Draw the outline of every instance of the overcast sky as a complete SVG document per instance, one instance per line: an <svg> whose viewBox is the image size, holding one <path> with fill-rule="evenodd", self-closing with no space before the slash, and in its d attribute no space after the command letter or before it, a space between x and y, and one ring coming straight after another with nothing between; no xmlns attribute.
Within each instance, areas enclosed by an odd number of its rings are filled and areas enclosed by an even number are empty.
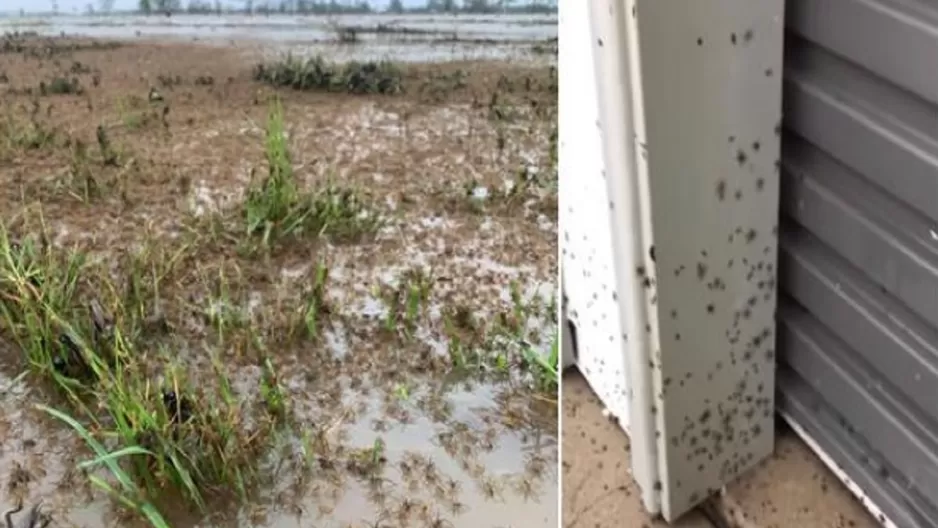
<svg viewBox="0 0 938 528"><path fill-rule="evenodd" d="M52 0L0 0L0 11L16 12L23 8L29 11L51 11ZM97 8L100 0L58 0L59 10L63 13L69 13L76 9L80 12L84 12L86 6L91 3ZM135 8L139 0L115 0L115 10ZM388 0L370 0L370 4L376 8L381 8L387 5ZM403 0L404 5L426 5L426 0ZM231 0L222 1L226 4L243 6L244 2L235 2ZM255 0L255 5L263 5L264 0ZM272 0L271 5L277 5L280 1ZM183 5L187 5L189 0L183 0Z"/></svg>

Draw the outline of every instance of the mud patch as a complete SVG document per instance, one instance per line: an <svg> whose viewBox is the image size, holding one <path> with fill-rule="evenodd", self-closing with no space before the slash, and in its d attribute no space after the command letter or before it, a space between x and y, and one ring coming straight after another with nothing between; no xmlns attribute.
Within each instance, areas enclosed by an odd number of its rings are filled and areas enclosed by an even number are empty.
<svg viewBox="0 0 938 528"><path fill-rule="evenodd" d="M556 196L553 144L557 97L535 79L551 79L551 71L482 63L424 65L406 71L405 79L439 79L440 72L462 71L466 83L389 96L279 91L254 80L241 51L174 44L81 45L81 39L54 40L63 47L41 52L25 37L22 50L0 54L0 68L11 81L0 88L9 104L0 129L0 176L12 184L1 188L0 289L3 309L0 390L0 469L8 492L0 495L0 508L42 500L59 525L146 526L138 511L147 500L174 526L394 526L555 525L557 496L555 360ZM118 485L100 464L82 473L76 465L95 457L73 429L35 406L40 404L68 413L109 451L144 447L119 459L124 470L157 483L138 495L122 490L136 507L119 507L88 479L89 474ZM74 69L84 92L52 95L28 88ZM282 111L279 132L272 133L274 95ZM185 485L186 472L196 477L198 495ZM62 339L78 341L76 356ZM93 317L98 302L107 317Z"/></svg>

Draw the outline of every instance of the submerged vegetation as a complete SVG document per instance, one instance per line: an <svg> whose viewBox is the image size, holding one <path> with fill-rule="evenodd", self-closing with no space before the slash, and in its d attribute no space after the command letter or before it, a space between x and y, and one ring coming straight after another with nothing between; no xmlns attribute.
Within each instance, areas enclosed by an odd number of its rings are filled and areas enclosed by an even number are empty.
<svg viewBox="0 0 938 528"><path fill-rule="evenodd" d="M449 120L470 110L481 131L470 130L462 141L490 149L481 154L465 149L473 174L453 176L452 154L419 138L429 134L412 111L433 108L407 98L408 70L388 62L333 64L320 58L261 66L253 71L258 115L233 121L225 134L199 128L199 122L227 118L238 92L226 71L202 71L189 79L164 67L137 85L133 79L111 89L106 63L92 55L70 60L74 52L120 49L69 42L64 52L19 50L26 58L68 56L67 62L45 64L42 89L9 66L11 103L0 117L0 173L8 178L0 227L0 345L29 375L17 379L43 390L27 395L43 414L68 427L88 448L77 465L95 487L157 527L174 525L169 514L182 509L203 516L264 499L270 489L299 496L358 480L379 516L399 525L445 525L447 513L461 514L460 481L443 475L425 447L437 444L476 482L487 501L510 485L527 498L553 463L536 448L522 456L525 475L497 482L479 460L507 430L535 439L554 422L558 371L555 300L535 283L555 279L515 258L516 272L473 276L460 267L476 256L484 223L497 222L527 244L555 236L541 226L556 202L554 154L543 154L543 168L518 167L522 143L549 146L540 124L555 115L551 100L531 111L542 88L501 88L498 117L485 104L452 104L480 98L470 73L438 75L435 103ZM376 148L378 162L356 177L347 165L366 164L360 143L346 157L318 146L345 130L307 124L306 133L291 133L312 115L286 91L271 94L270 86L358 94L395 94L392 103L414 105L398 112L391 144ZM492 389L499 408L477 433L455 418L450 391L473 391L479 384ZM415 447L385 440L388 423L410 425L418 412L443 425ZM461 232L449 228L439 242L427 243L437 211L470 227ZM225 205L202 206L211 177L224 182ZM376 403L375 417L346 403L349 393ZM430 499L409 498L403 483L416 480ZM373 420L365 434L345 435L361 419ZM65 89L53 82L66 66L70 72ZM497 188L481 202L469 189ZM498 170L480 174L484 159L492 160ZM422 155L431 160L430 170L413 165ZM227 158L249 159L247 169ZM232 142L222 153L214 140Z"/></svg>
<svg viewBox="0 0 938 528"><path fill-rule="evenodd" d="M344 92L354 94L398 94L403 90L402 81L402 69L390 61L375 61L340 63L331 62L320 56L304 59L288 56L281 61L268 64L258 64L254 70L254 79L279 87L287 87L298 90L311 90L331 92Z"/></svg>

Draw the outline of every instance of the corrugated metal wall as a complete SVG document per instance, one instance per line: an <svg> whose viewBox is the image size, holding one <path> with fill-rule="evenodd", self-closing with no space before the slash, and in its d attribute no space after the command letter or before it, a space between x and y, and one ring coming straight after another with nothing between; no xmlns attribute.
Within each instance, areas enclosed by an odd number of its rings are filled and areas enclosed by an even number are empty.
<svg viewBox="0 0 938 528"><path fill-rule="evenodd" d="M789 0L787 5L780 238L779 367L779 407L807 430L854 482L900 527L938 527L938 2L931 0Z"/></svg>

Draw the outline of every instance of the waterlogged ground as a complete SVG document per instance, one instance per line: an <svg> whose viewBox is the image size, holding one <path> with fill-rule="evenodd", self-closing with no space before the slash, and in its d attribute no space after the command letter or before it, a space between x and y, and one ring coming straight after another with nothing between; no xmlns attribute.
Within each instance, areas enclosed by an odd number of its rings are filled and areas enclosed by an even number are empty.
<svg viewBox="0 0 938 528"><path fill-rule="evenodd" d="M300 16L286 15L255 16L235 15L183 15L170 17L117 15L107 16L68 16L41 18L18 17L0 18L0 28L8 30L32 31L45 36L78 35L102 39L160 39L195 40L214 45L235 45L262 53L273 54L288 52L300 55L323 53L346 60L369 60L386 58L399 61L418 62L493 59L532 62L544 65L555 61L557 34L557 15L445 15L441 14ZM357 30L357 43L335 46L337 28L353 28Z"/></svg>
<svg viewBox="0 0 938 528"><path fill-rule="evenodd" d="M481 61L414 66L405 75L406 94L381 96L285 90L279 91L291 170L301 189L335 208L315 232L279 237L245 234L247 193L270 172L272 88L255 80L243 50L219 46L19 38L0 55L0 179L0 214L6 235L0 238L0 333L0 508L42 500L58 526L146 526L133 508L119 508L88 477L118 482L101 469L79 470L75 465L94 456L74 430L34 406L44 404L72 415L112 451L132 443L118 438L120 416L160 416L165 444L139 442L154 452L205 458L253 474L251 489L238 498L231 485L200 486L207 513L199 513L184 496L184 486L165 482L152 501L172 526L555 526L557 520L557 399L531 352L546 357L555 335L556 189L551 147L556 123L556 75L551 69ZM60 376L41 351L54 347L23 340L27 326L33 298L68 307L56 312L76 326L90 327L84 307L99 301L111 321L117 370L85 382L89 391L76 400L64 396ZM195 418L178 426L153 404L161 387L191 399ZM85 255L71 305L52 294L62 258ZM118 396L143 405L115 412ZM23 265L30 240L43 251Z"/></svg>

